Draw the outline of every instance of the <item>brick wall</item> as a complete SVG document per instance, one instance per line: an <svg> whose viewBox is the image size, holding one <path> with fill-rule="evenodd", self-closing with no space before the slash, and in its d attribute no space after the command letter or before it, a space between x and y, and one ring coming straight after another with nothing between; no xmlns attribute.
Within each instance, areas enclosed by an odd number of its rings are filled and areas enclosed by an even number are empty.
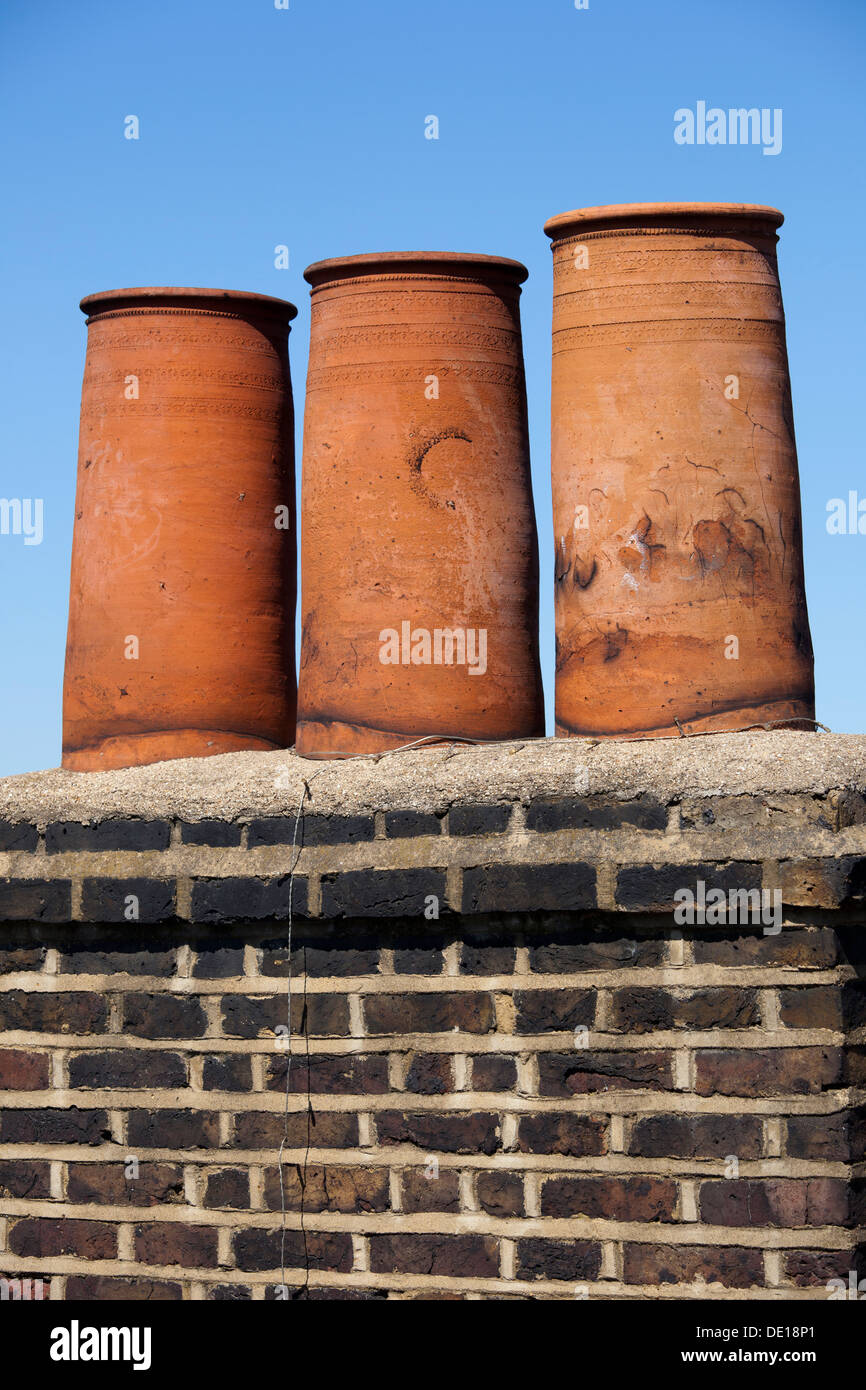
<svg viewBox="0 0 866 1390"><path fill-rule="evenodd" d="M484 798L472 777L425 775L426 795L400 806L393 758L387 777L366 766L362 791L334 769L332 794L313 783L293 882L294 792L220 816L217 792L182 804L176 790L62 818L37 785L0 784L8 814L0 832L0 1274L48 1281L55 1299L263 1299L290 1298L828 1298L828 1281L862 1269L864 1100L866 801L853 776L820 789L682 794L618 788L574 795L559 777L521 796L499 778ZM676 925L673 893L697 885L781 890L781 929L748 923ZM286 1117L288 980L291 976L291 1067ZM285 1238L277 1156L284 1137ZM444 768L439 751L402 767ZM286 949L290 885L294 896L293 953ZM142 803L163 814L130 815Z"/></svg>

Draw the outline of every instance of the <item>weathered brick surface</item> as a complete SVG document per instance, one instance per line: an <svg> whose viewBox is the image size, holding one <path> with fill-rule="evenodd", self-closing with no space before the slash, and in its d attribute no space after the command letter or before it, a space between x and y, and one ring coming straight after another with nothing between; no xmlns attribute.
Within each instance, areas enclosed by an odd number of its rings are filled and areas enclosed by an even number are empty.
<svg viewBox="0 0 866 1390"><path fill-rule="evenodd" d="M0 822L0 854L8 854L0 887L0 1230L4 1268L51 1280L55 1298L275 1300L284 1269L291 1297L313 1300L829 1297L828 1284L860 1269L866 1186L859 1173L866 1154L866 937L863 924L866 802L855 789L768 797L544 794L440 796L419 805L304 814L288 924L294 812L197 812L80 824L55 818ZM781 931L747 923L681 925L672 919L673 893L702 879L708 889L782 888L786 908ZM248 849L254 872L238 871Z"/></svg>

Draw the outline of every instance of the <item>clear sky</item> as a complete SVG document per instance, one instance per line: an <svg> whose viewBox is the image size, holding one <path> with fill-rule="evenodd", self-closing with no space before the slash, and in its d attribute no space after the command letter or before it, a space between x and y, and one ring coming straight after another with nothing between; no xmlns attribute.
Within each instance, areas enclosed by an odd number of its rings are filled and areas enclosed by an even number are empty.
<svg viewBox="0 0 866 1390"><path fill-rule="evenodd" d="M507 255L528 264L523 315L542 579L542 644L550 732L553 688L552 539L549 474L551 257L542 226L548 216L575 207L631 201L693 200L767 203L785 211L780 251L803 494L807 589L817 666L818 717L836 731L866 732L863 616L866 534L829 535L826 503L854 492L866 502L862 417L864 397L864 0L592 0L580 11L568 0L322 0L180 0L4 0L0 12L0 117L6 150L2 168L2 451L0 497L44 499L43 543L26 546L22 536L0 535L0 775L56 765L60 757L61 694L85 326L76 304L85 293L121 286L178 284L254 290L289 298L301 308L290 340L300 437L309 319L304 267L316 258L367 251L447 249ZM677 145L673 112L701 102L720 107L782 108L782 151L766 156L759 146ZM127 115L140 118L140 139L123 138ZM289 269L274 268L274 247L290 247ZM440 118L439 141L424 139L428 115Z"/></svg>

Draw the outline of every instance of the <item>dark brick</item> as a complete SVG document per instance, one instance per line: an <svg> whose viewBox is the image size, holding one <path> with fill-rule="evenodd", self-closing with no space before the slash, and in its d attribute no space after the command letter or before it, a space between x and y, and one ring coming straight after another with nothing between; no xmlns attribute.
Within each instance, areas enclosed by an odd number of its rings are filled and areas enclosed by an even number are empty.
<svg viewBox="0 0 866 1390"><path fill-rule="evenodd" d="M594 866L584 863L497 865L464 869L463 875L462 908L463 913L516 912L529 912L545 910L584 910L596 907L596 871Z"/></svg>
<svg viewBox="0 0 866 1390"><path fill-rule="evenodd" d="M67 923L71 920L71 881L64 879L49 880L8 878L0 880L0 920Z"/></svg>
<svg viewBox="0 0 866 1390"><path fill-rule="evenodd" d="M536 972L563 974L587 970L618 969L624 967L652 967L661 964L664 958L665 942L662 937L629 937L593 932L584 939L550 942L530 946L529 951L531 969Z"/></svg>
<svg viewBox="0 0 866 1390"><path fill-rule="evenodd" d="M425 1053L414 1053L406 1077L406 1090L413 1093L431 1095L444 1094L453 1090L453 1064L451 1056Z"/></svg>
<svg viewBox="0 0 866 1390"><path fill-rule="evenodd" d="M234 1283L213 1285L207 1289L206 1295L207 1301L246 1301L252 1299L252 1289L248 1286Z"/></svg>
<svg viewBox="0 0 866 1390"><path fill-rule="evenodd" d="M173 1052L145 1051L130 1048L72 1054L69 1063L69 1083L71 1088L86 1089L110 1089L179 1088L187 1085L187 1062L181 1055Z"/></svg>
<svg viewBox="0 0 866 1390"><path fill-rule="evenodd" d="M305 975L315 978L340 978L378 974L379 954L378 944L361 944L353 932L351 946L343 939L335 938L331 941L321 938L296 944L292 952L291 971L286 941L263 944L259 953L261 974L271 977L286 978L290 976Z"/></svg>
<svg viewBox="0 0 866 1390"><path fill-rule="evenodd" d="M762 869L760 863L749 861L723 863L650 865L646 864L630 865L619 870L615 897L618 906L632 910L672 912L675 907L674 895L678 890L688 889L694 893L698 882L704 882L708 895L711 890L760 889L762 885Z"/></svg>
<svg viewBox="0 0 866 1390"><path fill-rule="evenodd" d="M694 959L697 965L745 966L749 965L821 970L832 968L838 961L838 946L835 933L827 928L803 929L785 927L778 935L767 935L755 931L739 934L736 929L729 931L701 931L693 940Z"/></svg>
<svg viewBox="0 0 866 1390"><path fill-rule="evenodd" d="M87 1110L71 1107L62 1109L7 1110L0 1113L0 1142L7 1144L23 1143L36 1144L78 1144L99 1145L111 1139L106 1110Z"/></svg>
<svg viewBox="0 0 866 1390"><path fill-rule="evenodd" d="M504 833L508 828L512 812L512 805L484 804L463 804L452 806L449 813L449 834L457 836L471 836Z"/></svg>
<svg viewBox="0 0 866 1390"><path fill-rule="evenodd" d="M49 1054L36 1053L31 1050L5 1049L0 1051L0 1091L29 1091L46 1089L50 1086L49 1075Z"/></svg>
<svg viewBox="0 0 866 1390"><path fill-rule="evenodd" d="M627 1242L624 1247L624 1280L626 1284L652 1287L674 1284L718 1284L731 1288L764 1287L763 1256L761 1249L666 1244L654 1245Z"/></svg>
<svg viewBox="0 0 866 1390"><path fill-rule="evenodd" d="M11 1227L8 1238L8 1250L19 1257L44 1257L73 1256L84 1259L114 1259L117 1254L117 1228L107 1223L66 1218L23 1217Z"/></svg>
<svg viewBox="0 0 866 1390"><path fill-rule="evenodd" d="M422 812L414 810L390 811L385 813L385 829L387 837L400 838L416 837L441 834L444 812L439 814Z"/></svg>
<svg viewBox="0 0 866 1390"><path fill-rule="evenodd" d="M424 975L431 976L441 974L444 967L444 955L441 947L430 945L421 945L402 949L396 948L392 956L395 974Z"/></svg>
<svg viewBox="0 0 866 1390"><path fill-rule="evenodd" d="M579 1026L591 1026L595 1016L596 992L592 990L563 988L552 990L517 991L514 995L516 1010L515 1032L519 1034L535 1034L551 1031L572 1031Z"/></svg>
<svg viewBox="0 0 866 1390"><path fill-rule="evenodd" d="M192 893L191 920L197 922L257 921L276 918L286 919L288 915L290 874L277 878L204 878L193 880ZM294 915L305 917L308 911L307 879L296 875L292 887L292 910Z"/></svg>
<svg viewBox="0 0 866 1390"><path fill-rule="evenodd" d="M308 1165L302 1170L298 1164L285 1164L283 1178L286 1206L288 1211L331 1212L358 1214L388 1211L390 1205L389 1170L384 1167L363 1167ZM271 1210L281 1210L281 1195L278 1169L266 1170L264 1192L265 1206Z"/></svg>
<svg viewBox="0 0 866 1390"><path fill-rule="evenodd" d="M40 993L17 990L0 995L0 1030L15 1031L61 1033L96 1033L105 1031L108 1015L107 1001L104 995L93 993L63 992Z"/></svg>
<svg viewBox="0 0 866 1390"><path fill-rule="evenodd" d="M46 947L41 945L30 945L20 947L0 948L0 976L12 973L38 971L42 969L45 961Z"/></svg>
<svg viewBox="0 0 866 1390"><path fill-rule="evenodd" d="M866 1112L861 1106L855 1109L828 1115L811 1115L789 1116L787 1122L787 1155L792 1158L855 1162L862 1162L866 1145Z"/></svg>
<svg viewBox="0 0 866 1390"><path fill-rule="evenodd" d="M213 819L207 819L198 822L181 824L181 843L186 844L217 847L236 847L241 844L242 832L241 826L232 822Z"/></svg>
<svg viewBox="0 0 866 1390"><path fill-rule="evenodd" d="M85 921L119 923L124 921L159 922L175 917L175 888L173 882L144 879L124 879L90 878L83 881L82 916Z"/></svg>
<svg viewBox="0 0 866 1390"><path fill-rule="evenodd" d="M220 1145L220 1128L218 1113L196 1110L148 1109L131 1111L128 1117L128 1141L130 1145L146 1149L175 1149L214 1148Z"/></svg>
<svg viewBox="0 0 866 1390"><path fill-rule="evenodd" d="M290 1090L296 1094L370 1095L386 1093L389 1089L387 1054L356 1055L324 1054L309 1056L293 1056L291 1065ZM268 1060L266 1085L269 1090L284 1091L286 1083L286 1053Z"/></svg>
<svg viewBox="0 0 866 1390"><path fill-rule="evenodd" d="M321 914L324 918L365 917L389 918L406 916L422 917L429 896L438 898L441 912L446 910L445 893L445 872L439 869L423 869L371 870L324 875L321 882L322 896Z"/></svg>
<svg viewBox="0 0 866 1390"><path fill-rule="evenodd" d="M673 1090L671 1053L667 1051L644 1052L618 1051L604 1053L579 1049L569 1053L543 1053L539 1055L539 1093L544 1096L565 1096L617 1089Z"/></svg>
<svg viewBox="0 0 866 1390"><path fill-rule="evenodd" d="M814 1095L841 1083L842 1076L842 1054L840 1049L832 1047L803 1048L706 1050L696 1052L696 1094L701 1095L777 1096L787 1094Z"/></svg>
<svg viewBox="0 0 866 1390"><path fill-rule="evenodd" d="M380 1145L408 1144L428 1152L475 1153L479 1152L490 1155L498 1151L501 1145L499 1116L486 1113L425 1112L414 1113L383 1111L375 1114L375 1125Z"/></svg>
<svg viewBox="0 0 866 1390"><path fill-rule="evenodd" d="M26 1199L46 1199L50 1197L50 1166L47 1161L19 1160L5 1160L0 1160L0 1198Z"/></svg>
<svg viewBox="0 0 866 1390"><path fill-rule="evenodd" d="M763 1149L763 1127L760 1117L727 1114L715 1115L677 1115L656 1114L636 1119L633 1127L627 1153L638 1157L703 1158L726 1159L728 1155L734 1155L742 1161L761 1158Z"/></svg>
<svg viewBox="0 0 866 1390"><path fill-rule="evenodd" d="M701 1219L712 1225L747 1227L764 1227L845 1226L849 1224L848 1186L843 1180L828 1178L816 1178L804 1181L789 1179L719 1181L702 1183L699 1192L699 1205Z"/></svg>
<svg viewBox="0 0 866 1390"><path fill-rule="evenodd" d="M170 994L138 994L127 994L124 998L124 1032L141 1038L152 1039L168 1038L185 1039L202 1037L207 1028L207 1019L200 1000L193 996Z"/></svg>
<svg viewBox="0 0 866 1390"><path fill-rule="evenodd" d="M542 1185L541 1204L542 1215L562 1219L581 1217L624 1221L669 1222L674 1220L677 1200L677 1184L673 1180L660 1178L617 1177L559 1177L546 1180Z"/></svg>
<svg viewBox="0 0 866 1390"><path fill-rule="evenodd" d="M34 852L38 847L38 831L35 825L24 823L14 823L4 820L0 820L0 851L5 852L17 851L22 852Z"/></svg>
<svg viewBox="0 0 866 1390"><path fill-rule="evenodd" d="M204 1206L210 1209L217 1208L248 1209L250 1205L250 1194L249 1171L245 1169L234 1169L228 1168L207 1174Z"/></svg>
<svg viewBox="0 0 866 1390"><path fill-rule="evenodd" d="M729 1028L743 1029L760 1024L760 1013L755 990L729 987L712 987L678 993L658 988L631 988L614 991L611 998L610 1031L636 1033L679 1028L699 1030Z"/></svg>
<svg viewBox="0 0 866 1390"><path fill-rule="evenodd" d="M555 1240L534 1237L516 1240L516 1278L527 1280L558 1280L579 1281L596 1279L601 1268L601 1247L597 1242L573 1240Z"/></svg>
<svg viewBox="0 0 866 1390"><path fill-rule="evenodd" d="M208 1091L247 1092L252 1089L251 1061L248 1056L231 1053L222 1053L205 1057L203 1064L203 1090Z"/></svg>
<svg viewBox="0 0 866 1390"><path fill-rule="evenodd" d="M525 1213L524 1198L524 1185L522 1176L516 1173L487 1171L479 1173L476 1182L476 1192L480 1208L489 1215L500 1218L513 1217L522 1217Z"/></svg>
<svg viewBox="0 0 866 1390"><path fill-rule="evenodd" d="M633 800L622 801L601 797L582 798L572 797L531 803L527 811L526 824L529 831L546 832L567 829L588 829L611 830L628 827L646 830L665 830L667 825L667 808L650 796L642 794Z"/></svg>
<svg viewBox="0 0 866 1390"><path fill-rule="evenodd" d="M288 1147L293 1148L329 1149L358 1147L359 1138L357 1115L343 1112L292 1112L288 1118ZM283 1114L272 1112L241 1112L236 1117L233 1147L252 1150L277 1148L283 1140L286 1129L286 1120Z"/></svg>
<svg viewBox="0 0 866 1390"><path fill-rule="evenodd" d="M283 1032L276 1034L277 1029L285 1030L287 1017L286 1000L281 994L251 996L225 995L222 1001L223 1031L228 1037L250 1039L261 1037L270 1033L276 1036L285 1036ZM291 1000L291 1036L347 1036L349 1031L349 1016L347 995L309 994L305 996L294 994Z"/></svg>
<svg viewBox="0 0 866 1390"><path fill-rule="evenodd" d="M402 1173L402 1206L405 1213L436 1212L458 1213L460 1208L459 1185L459 1173L453 1169L440 1168L438 1164L422 1169L404 1169Z"/></svg>
<svg viewBox="0 0 866 1390"><path fill-rule="evenodd" d="M518 1148L522 1153L555 1154L578 1157L602 1155L607 1152L607 1120L599 1116L543 1111L532 1115L520 1115L518 1123Z"/></svg>
<svg viewBox="0 0 866 1390"><path fill-rule="evenodd" d="M851 1270L855 1272L858 1280L866 1275L866 1262L850 1250L838 1250L826 1251L811 1249L785 1251L783 1256L785 1277L798 1287L821 1287L825 1289L831 1280L841 1280L847 1296L851 1290ZM863 1292L859 1292L858 1302L863 1299Z"/></svg>
<svg viewBox="0 0 866 1390"><path fill-rule="evenodd" d="M150 976L168 978L175 974L177 966L177 954L175 949L166 949L145 943L132 950L115 941L105 941L95 942L91 940L86 944L68 943L61 952L59 968L61 974L118 975Z"/></svg>
<svg viewBox="0 0 866 1390"><path fill-rule="evenodd" d="M498 1241L491 1237L470 1235L414 1234L372 1235L370 1239L371 1270L375 1273L403 1273L426 1274L442 1277L485 1278L497 1278L499 1271L499 1254Z"/></svg>
<svg viewBox="0 0 866 1390"><path fill-rule="evenodd" d="M136 1177L127 1177L128 1160L125 1156L110 1163L70 1163L68 1168L67 1198L71 1203L90 1204L127 1205L135 1207L185 1203L184 1178L181 1164L157 1162L141 1162Z"/></svg>
<svg viewBox="0 0 866 1390"><path fill-rule="evenodd" d="M466 991L450 993L445 992L425 994L401 993L392 995L372 994L365 996L364 1011L367 1033L373 1035L458 1031L479 1034L488 1033L495 1025L495 1010L492 996L487 993Z"/></svg>
<svg viewBox="0 0 866 1390"><path fill-rule="evenodd" d="M842 993L839 987L829 985L784 989L779 990L780 1014L781 1022L788 1028L802 1028L840 1030L843 1024L842 1011Z"/></svg>
<svg viewBox="0 0 866 1390"><path fill-rule="evenodd" d="M462 975L505 975L514 973L516 953L514 944L495 944L470 939L463 941L460 951L460 970Z"/></svg>
<svg viewBox="0 0 866 1390"><path fill-rule="evenodd" d="M186 1269L213 1268L217 1267L217 1229L177 1222L154 1222L141 1224L135 1227L134 1236L136 1259L144 1264L161 1265L180 1265Z"/></svg>
<svg viewBox="0 0 866 1390"><path fill-rule="evenodd" d="M288 1268L301 1268L349 1273L353 1263L353 1246L351 1235L347 1233L322 1233L294 1230L286 1232L283 1252L280 1231L255 1228L236 1232L233 1241L238 1270L246 1272L280 1271L283 1261Z"/></svg>
<svg viewBox="0 0 866 1390"><path fill-rule="evenodd" d="M862 900L866 894L866 857L852 856L816 858L780 861L779 868L783 902L788 905L818 908L832 908Z"/></svg>
<svg viewBox="0 0 866 1390"><path fill-rule="evenodd" d="M67 1278L65 1301L148 1301L183 1301L182 1283L164 1280L155 1280L139 1277L114 1277L71 1275Z"/></svg>
<svg viewBox="0 0 866 1390"><path fill-rule="evenodd" d="M220 979L244 976L244 946L232 946L215 943L205 943L198 946L192 971L195 978Z"/></svg>
<svg viewBox="0 0 866 1390"><path fill-rule="evenodd" d="M251 822L248 835L248 847L253 848L261 846L297 844L312 847L372 841L375 835L373 816L304 816L297 828L297 841L295 837L296 816L286 817L262 818Z"/></svg>
<svg viewBox="0 0 866 1390"><path fill-rule="evenodd" d="M497 1092L510 1091L516 1086L517 1076L516 1059L511 1056L491 1054L482 1054L474 1057L472 1064L472 1089L477 1092Z"/></svg>
<svg viewBox="0 0 866 1390"><path fill-rule="evenodd" d="M54 822L47 825L45 840L47 853L76 852L133 851L161 851L169 848L171 828L167 821L146 821L138 819L108 819L96 824L89 825L72 822Z"/></svg>

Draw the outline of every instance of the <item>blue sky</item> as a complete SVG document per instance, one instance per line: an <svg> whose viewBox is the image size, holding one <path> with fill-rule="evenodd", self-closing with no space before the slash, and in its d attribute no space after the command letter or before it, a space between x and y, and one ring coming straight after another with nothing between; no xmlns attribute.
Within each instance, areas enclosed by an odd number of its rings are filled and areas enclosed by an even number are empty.
<svg viewBox="0 0 866 1390"><path fill-rule="evenodd" d="M513 256L530 267L523 308L536 503L541 541L542 645L548 710L553 696L552 552L549 475L550 253L542 222L568 208L626 201L695 200L769 203L786 212L780 248L803 496L807 587L817 667L818 717L837 731L866 732L863 622L855 614L866 576L866 535L830 535L826 526L828 500L866 491L860 417L863 395L863 82L866 9L861 0L690 0L590 0L586 11L567 0L296 0L284 11L271 0L40 0L4 0L0 22L0 117L4 134L2 248L3 304L1 497L44 498L44 540L37 546L0 534L0 775L57 765L81 378L86 345L81 295L122 285L179 284L255 290L287 297L300 307L290 340L300 441L309 316L303 267L317 258L366 251L446 248ZM682 146L673 140L675 110L703 100L711 106L783 109L783 150L768 157L756 146ZM439 116L440 140L424 139L425 116ZM290 247L290 269L273 268L277 244ZM140 140L124 139L124 117L140 119Z"/></svg>

